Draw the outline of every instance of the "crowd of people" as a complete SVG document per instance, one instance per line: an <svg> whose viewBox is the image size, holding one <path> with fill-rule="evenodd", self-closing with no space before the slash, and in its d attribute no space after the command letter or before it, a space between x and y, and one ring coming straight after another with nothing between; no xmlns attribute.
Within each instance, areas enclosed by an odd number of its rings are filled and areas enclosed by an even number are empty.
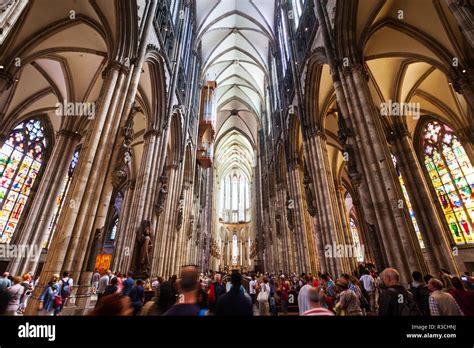
<svg viewBox="0 0 474 348"><path fill-rule="evenodd" d="M101 275L97 270L93 273L90 291L91 297L96 298L94 309L89 310L88 315L99 316L116 316L131 315L150 316L154 315L173 316L271 316L286 315L321 316L474 316L474 277L468 272L460 276L452 275L445 270L440 271L436 278L431 275L423 275L417 271L413 272L411 284L401 284L398 270L389 267L378 274L373 264L360 264L355 272L334 277L326 273L310 274L258 273L242 274L237 271L200 273L196 266L184 266L179 277L175 275L166 280L160 277L137 279L131 271L125 275L108 270ZM17 315L23 313L37 281L30 273L19 277L13 277L6 273L0 278L0 315ZM38 309L40 315L60 315L68 301L73 296L74 282L67 271L60 276L55 274L41 292Z"/></svg>

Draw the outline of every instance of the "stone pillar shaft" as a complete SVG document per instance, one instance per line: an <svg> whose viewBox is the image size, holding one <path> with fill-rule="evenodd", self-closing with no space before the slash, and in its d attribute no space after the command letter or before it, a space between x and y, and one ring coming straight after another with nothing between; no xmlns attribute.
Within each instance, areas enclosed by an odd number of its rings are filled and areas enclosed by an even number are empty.
<svg viewBox="0 0 474 348"><path fill-rule="evenodd" d="M406 133L404 134L395 134L392 141L394 153L405 183L409 197L415 213L415 217L426 249L429 271L431 274L435 274L442 268L447 269L454 273L459 273L455 261L452 254L448 238L449 232L445 229L443 224L435 207L436 202L433 198L431 194L427 183L423 176L422 169L416 156L410 136Z"/></svg>

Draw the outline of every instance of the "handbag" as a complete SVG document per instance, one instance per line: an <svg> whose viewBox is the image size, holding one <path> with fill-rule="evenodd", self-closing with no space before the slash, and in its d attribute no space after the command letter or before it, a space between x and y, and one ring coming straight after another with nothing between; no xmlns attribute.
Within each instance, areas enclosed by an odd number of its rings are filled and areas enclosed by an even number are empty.
<svg viewBox="0 0 474 348"><path fill-rule="evenodd" d="M260 304L260 302L264 302L268 301L269 293L267 290L266 286L267 286L266 284L262 284L262 289L259 293L257 297L257 300Z"/></svg>
<svg viewBox="0 0 474 348"><path fill-rule="evenodd" d="M54 297L54 306L55 308L59 308L62 304L62 300L61 295L60 297L57 293Z"/></svg>

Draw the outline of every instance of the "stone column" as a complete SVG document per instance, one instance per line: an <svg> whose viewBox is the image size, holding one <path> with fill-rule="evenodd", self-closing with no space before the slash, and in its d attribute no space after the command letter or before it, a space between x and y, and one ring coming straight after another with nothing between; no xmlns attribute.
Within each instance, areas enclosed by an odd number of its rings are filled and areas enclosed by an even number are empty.
<svg viewBox="0 0 474 348"><path fill-rule="evenodd" d="M276 214L275 218L277 222L276 228L275 228L277 236L276 240L281 240L281 246L283 251L282 255L284 259L283 263L286 264L287 270L293 272L297 271L297 262L295 259L295 255L293 239L294 239L292 233L289 233L287 226L287 220L285 203L286 201L286 192L284 188L284 184L281 182L277 184L277 201ZM267 253L267 259L269 256Z"/></svg>
<svg viewBox="0 0 474 348"><path fill-rule="evenodd" d="M124 224L119 227L117 244L113 262L113 268L125 272L132 270L136 241L136 235L142 221L147 220L152 221L153 209L157 194L159 179L158 181L160 160L158 155L160 147L163 146L161 133L155 130L148 130L144 136L144 141L143 152L133 194L129 196L124 200L124 204L128 204L131 199L129 215L125 217ZM152 226L153 238L155 242L157 238L157 226Z"/></svg>
<svg viewBox="0 0 474 348"><path fill-rule="evenodd" d="M303 199L304 199L301 184L302 183L301 176L300 164L294 162L289 168L289 184L290 196L294 203L293 216L294 214L294 230L293 232L295 236L297 247L297 260L300 270L307 273L310 272L309 251L304 214L305 215Z"/></svg>
<svg viewBox="0 0 474 348"><path fill-rule="evenodd" d="M38 190L35 195L33 203L23 226L24 227L16 244L23 245L28 245L40 248L50 238L49 233L54 233L54 231L49 231L49 225L55 212L57 199L60 194L64 184L64 180L67 175L74 152L81 138L80 134L66 130L62 130L58 132L56 142L51 156L48 160L47 167L41 178ZM36 270L41 255L37 254L34 259L18 258L10 262L9 269L12 274L23 274L27 272ZM66 196L63 199L63 210L69 209L69 202Z"/></svg>
<svg viewBox="0 0 474 348"><path fill-rule="evenodd" d="M445 0L446 3L459 24L461 31L472 48L474 48L474 25L473 27L474 19L474 13L473 8L472 1L468 0Z"/></svg>
<svg viewBox="0 0 474 348"><path fill-rule="evenodd" d="M399 169L403 177L406 187L424 243L428 262L427 261L430 274L435 274L442 268L447 269L456 274L460 273L456 265L448 238L449 232L445 227L437 211L435 204L437 204L430 191L414 149L410 133L405 129L400 131L392 131L389 138L392 145L392 149L397 161Z"/></svg>
<svg viewBox="0 0 474 348"><path fill-rule="evenodd" d="M342 231L346 245L350 245L354 246L354 242L352 237L352 233L350 227L348 219L348 214L346 209L344 200L343 195L344 187L341 185L335 182L337 202L342 225ZM347 267L345 271L350 274L353 270L357 268L357 262L355 252L355 248L353 247L353 252L352 256L348 257L346 260L347 264L345 266Z"/></svg>
<svg viewBox="0 0 474 348"><path fill-rule="evenodd" d="M89 241L93 234L93 226L100 196L107 177L104 172L111 160L111 155L121 122L122 113L126 100L127 92L130 81L129 69L117 62L113 62L107 69L98 104L98 110L84 145L74 178L71 184L69 196L74 203L62 211L58 224L58 228L52 241L43 270L40 276L40 285L36 288L33 296L28 303L27 314L35 314L37 306L37 298L41 293L43 287L51 278L53 274L58 274L65 269L69 270L79 286L78 295L87 295L91 275L81 274Z"/></svg>
<svg viewBox="0 0 474 348"><path fill-rule="evenodd" d="M364 69L361 65L355 64L340 71L344 91L347 96L346 100L351 110L351 118L357 150L361 160L363 173L367 182L371 201L374 208L378 230L390 266L397 268L402 275L403 281L409 282L412 270L425 271L424 259L420 258L421 252L419 245L416 240L411 222L401 209L398 209L399 185L391 160L390 154L380 120L380 114L377 110L372 100L367 81L363 74Z"/></svg>
<svg viewBox="0 0 474 348"><path fill-rule="evenodd" d="M334 275L343 273L343 259L334 255L326 257L326 251L328 247L333 251L333 245L339 246L344 244L344 239L341 240L340 223L337 207L337 200L335 196L335 189L328 157L326 140L325 135L321 132L316 131L308 134L305 140L305 144L304 148L308 169L314 181L314 185L317 190L316 194L316 218L319 223L319 228L314 232L321 235L323 250L320 250L319 258L321 265L329 268L320 271L327 271ZM316 234L315 238L317 241L318 237Z"/></svg>

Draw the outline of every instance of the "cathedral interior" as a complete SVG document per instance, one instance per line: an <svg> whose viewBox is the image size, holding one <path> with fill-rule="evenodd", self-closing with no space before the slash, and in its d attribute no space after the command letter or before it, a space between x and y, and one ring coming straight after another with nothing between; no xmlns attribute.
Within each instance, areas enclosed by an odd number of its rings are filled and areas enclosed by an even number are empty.
<svg viewBox="0 0 474 348"><path fill-rule="evenodd" d="M195 264L202 270L299 273L303 272L340 274L355 269L359 262L371 262L378 268L395 267L406 280L414 270L436 274L441 268L454 272L474 271L474 70L474 15L468 1L439 0L0 0L0 273L24 274L29 271L40 276L40 284L67 269L78 284L76 306L85 308L88 288L94 269L167 277L178 273L182 265Z"/></svg>

